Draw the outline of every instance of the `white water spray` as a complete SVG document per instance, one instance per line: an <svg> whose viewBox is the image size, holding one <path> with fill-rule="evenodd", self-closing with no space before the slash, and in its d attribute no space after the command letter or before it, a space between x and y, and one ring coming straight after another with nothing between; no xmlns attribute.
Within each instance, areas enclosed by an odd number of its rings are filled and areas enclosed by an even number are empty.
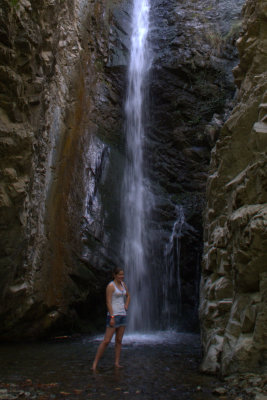
<svg viewBox="0 0 267 400"><path fill-rule="evenodd" d="M147 41L149 29L149 13L150 7L149 0L134 0L133 9L130 59L128 77L128 88L125 106L126 124L126 144L127 148L126 155L126 163L123 184L123 205L124 231L123 255L126 277L132 296L129 325L131 331L148 329L150 326L151 312L150 305L151 301L150 284L147 269L146 222L149 211L147 206L148 190L145 183L144 168L144 144L145 130L144 125L145 91L148 73L151 62L147 45Z"/></svg>

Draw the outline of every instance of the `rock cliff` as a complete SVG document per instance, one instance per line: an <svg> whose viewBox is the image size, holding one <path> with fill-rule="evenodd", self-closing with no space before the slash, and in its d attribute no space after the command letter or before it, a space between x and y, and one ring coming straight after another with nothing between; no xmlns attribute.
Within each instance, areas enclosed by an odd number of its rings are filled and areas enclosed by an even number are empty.
<svg viewBox="0 0 267 400"><path fill-rule="evenodd" d="M0 263L1 285L1 338L34 337L47 333L52 325L56 328L73 324L79 319L89 319L97 302L99 315L104 312L104 289L111 266L120 263L121 223L120 218L120 186L124 161L123 102L130 29L129 3L125 1L59 1L1 0L1 28L0 35L1 67L1 135L0 139L1 159L0 205L1 219L1 256ZM240 6L237 0L233 8L224 0L218 12L215 1L199 4L194 2L156 1L152 10L151 21L153 26L160 26L160 30L152 29L150 41L154 56L151 80L150 132L147 143L148 168L156 201L151 232L153 247L153 271L157 270L156 290L161 291L162 267L167 268L164 250L171 237L179 207L183 206L186 222L183 227L181 243L181 298L183 314L177 324L191 330L197 326L197 307L199 263L202 248L201 217L209 156L209 148L221 119L220 114L227 99L231 98L233 89L229 70L235 59L232 46L221 38L231 30L228 22L236 20ZM206 132L205 127L211 120L210 131Z"/></svg>
<svg viewBox="0 0 267 400"><path fill-rule="evenodd" d="M6 338L36 337L65 320L68 325L72 324L80 303L100 292L102 273L94 268L105 263L99 254L98 263L92 265L87 249L97 248L103 236L102 211L98 199L103 179L109 180L110 189L105 188L115 198L112 181L120 167L115 165L112 176L107 170L104 179L102 174L107 154L112 147L118 154L121 140L117 135L121 128L121 67L123 63L124 45L118 37L118 30L114 22L115 17L111 11L119 2L62 1L58 0L34 1L23 0L17 1L1 0L0 16L1 20L0 40L1 62L0 70L1 92L1 131L0 140L1 162L0 204L1 220L1 257L0 261L1 291L1 337ZM96 138L96 131L101 139Z"/></svg>
<svg viewBox="0 0 267 400"><path fill-rule="evenodd" d="M104 313L104 290L112 264L120 264L121 223L120 218L120 187L124 162L123 102L129 41L130 13L127 1L1 0L0 50L1 54L0 79L1 84L0 133L1 166L0 189L1 236L0 275L1 281L0 338L36 337L66 326L81 329L77 324L94 316ZM162 272L166 267L165 251L182 207L186 219L180 236L179 273L176 252L173 257L175 265L173 292L177 292L177 275L180 274L181 289L180 298L175 297L175 325L182 329L196 329L199 268L202 249L202 215L210 153L231 105L234 89L231 70L236 63L236 53L233 47L242 0L202 1L154 0L151 18L153 26L149 40L154 56L151 75L150 103L146 149L146 163L155 201L149 234L154 245L152 255L158 302L157 307L161 308ZM246 26L242 38L238 42L241 60L235 74L239 89L238 104L222 131L212 154L211 174L208 183L208 205L205 221L205 251L201 295L201 310L203 341L205 352L203 370L230 372L234 369L251 368L261 362L263 356L264 296L266 282L263 253L266 239L263 235L266 194L263 147L265 136L264 60L266 49L264 40L266 16L262 2L248 2L245 11ZM179 321L177 317L177 299L181 304Z"/></svg>
<svg viewBox="0 0 267 400"><path fill-rule="evenodd" d="M183 210L185 219L180 236L179 256L171 286L174 291L172 306L175 311L180 302L180 315L174 314L174 324L180 329L198 329L198 287L202 249L202 214L205 201L205 191L211 147L216 139L218 131L224 120L235 90L231 71L237 62L237 55L233 44L238 28L243 1L198 1L154 0L151 19L152 28L151 39L154 57L151 75L151 119L149 133L147 159L153 167L150 171L150 178L153 184L155 199L154 224L158 237L154 259L156 263L155 270L159 271L158 282L162 279L162 267L166 262L162 255L175 223L180 217L179 210ZM177 299L178 285L179 277L181 285L181 295Z"/></svg>
<svg viewBox="0 0 267 400"><path fill-rule="evenodd" d="M238 88L237 103L229 118L221 130L220 137L212 151L211 169L208 181L207 196L208 203L205 214L205 243L201 289L200 313L204 351L203 371L211 372L220 371L223 375L239 371L262 370L266 367L267 353L267 296L267 188L266 184L267 162L266 154L267 140L267 2L258 0L254 1L248 0L244 8L244 22L242 35L237 41L240 58L239 64L233 71Z"/></svg>

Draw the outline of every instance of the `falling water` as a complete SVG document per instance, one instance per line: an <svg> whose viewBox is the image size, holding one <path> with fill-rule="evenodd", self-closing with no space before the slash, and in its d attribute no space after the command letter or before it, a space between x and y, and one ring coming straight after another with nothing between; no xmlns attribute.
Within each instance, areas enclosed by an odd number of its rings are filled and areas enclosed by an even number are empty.
<svg viewBox="0 0 267 400"><path fill-rule="evenodd" d="M165 265L165 270L163 276L163 283L162 287L163 291L163 319L165 327L169 328L173 326L175 321L181 314L181 305L182 301L181 288L180 265L180 260L181 240L183 227L185 223L185 218L182 206L176 206L176 212L177 218L174 224L171 236L166 246L164 255Z"/></svg>
<svg viewBox="0 0 267 400"><path fill-rule="evenodd" d="M146 222L149 211L148 200L149 196L144 171L144 142L145 134L144 121L145 113L144 111L146 106L145 101L146 95L145 91L148 73L151 62L147 45L147 40L149 28L149 11L150 9L149 0L134 0L133 9L130 59L128 75L128 88L125 106L126 124L126 138L127 154L123 185L123 213L125 227L123 249L123 256L127 281L129 285L132 297L129 325L130 331L145 330L150 327L151 311L150 307L151 301L150 286L147 268L147 244Z"/></svg>

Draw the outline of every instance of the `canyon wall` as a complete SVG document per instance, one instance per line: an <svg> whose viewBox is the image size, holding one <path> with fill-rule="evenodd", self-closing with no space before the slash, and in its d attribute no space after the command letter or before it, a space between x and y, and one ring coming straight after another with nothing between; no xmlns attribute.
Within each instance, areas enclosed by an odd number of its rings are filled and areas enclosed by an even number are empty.
<svg viewBox="0 0 267 400"><path fill-rule="evenodd" d="M237 42L240 58L239 65L233 70L238 89L237 104L220 132L220 136L212 152L211 167L207 189L207 198L208 202L205 214L205 243L201 289L200 315L202 328L202 339L204 350L203 370L209 372L220 371L223 375L238 371L265 370L267 357L267 227L267 187L266 183L267 163L266 153L267 141L267 2L259 0L247 0L243 11L244 15L243 33Z"/></svg>
<svg viewBox="0 0 267 400"><path fill-rule="evenodd" d="M0 139L1 159L1 256L0 263L1 285L1 338L35 337L47 334L51 328L69 327L81 330L83 321L95 328L98 315L105 315L104 288L110 277L112 265L121 265L121 239L120 190L124 160L123 103L130 31L130 1L70 1L48 0L44 2L24 0L15 1L1 0L1 68L1 135ZM229 7L228 1L224 0L218 10L215 1L205 3L172 1L155 1L151 16L152 29L150 39L154 60L151 76L151 104L147 126L149 133L146 145L146 158L155 202L150 232L153 275L158 301L155 307L159 328L162 320L162 274L170 267L166 262L166 249L172 237L172 232L182 206L185 219L181 236L180 260L175 252L171 256L175 264L172 279L173 324L181 329L197 329L197 305L199 270L202 247L201 214L203 207L210 147L223 117L225 102L232 97L233 89L230 71L235 58L230 35L227 43L220 39L232 30L228 22L236 19L240 8L239 1ZM177 273L181 281L181 296L177 299ZM208 131L205 126L211 121Z"/></svg>
<svg viewBox="0 0 267 400"><path fill-rule="evenodd" d="M1 300L0 313L2 338L36 337L45 334L52 325L72 325L77 314L75 307L83 314L82 304L89 295L92 308L97 296L103 297L101 287L107 279L106 251L101 244L109 234L109 229L103 228L103 213L99 200L101 189L103 202L110 203L109 210L113 207L110 197L116 202L116 181L121 169L117 161L114 166L113 153L120 155L121 143L121 86L123 82L122 69L125 64L125 45L119 38L115 20L117 12L122 22L128 15L118 8L119 2L62 1L58 0L32 1L25 0L15 1L1 0L0 16L1 20L0 41L1 60L0 73L1 88L0 131L1 170L0 193L1 233L0 284ZM93 262L90 254L95 247L98 254L97 262ZM104 219L109 227L112 211ZM105 168L107 156L110 160L110 169ZM126 33L120 32L120 38L126 37ZM116 234L111 237L116 242ZM109 185L102 185L105 180Z"/></svg>
<svg viewBox="0 0 267 400"><path fill-rule="evenodd" d="M230 108L235 89L231 70L237 63L237 53L233 45L238 31L243 0L200 1L154 0L151 12L151 44L154 56L151 74L150 93L151 102L147 146L147 161L150 165L150 179L152 183L155 204L153 216L153 224L156 246L154 246L153 260L157 273L156 278L160 286L157 293L161 293L164 282L164 274L170 274L172 279L168 289L171 299L171 317L173 325L182 330L198 330L198 307L200 267L203 243L202 232L202 214L205 201L205 193L210 157L210 151L215 142L220 128ZM175 262L175 272L170 272L172 265L167 262L165 253L170 247L170 240L173 240L172 257L171 262ZM178 228L179 221L184 218L180 234L174 230ZM176 245L179 241L177 251L173 250ZM174 239L171 238L173 228Z"/></svg>
<svg viewBox="0 0 267 400"><path fill-rule="evenodd" d="M120 189L124 164L123 104L129 43L131 1L93 1L27 0L13 1L1 0L0 50L1 54L0 79L1 83L0 136L1 166L0 188L1 238L0 271L1 298L0 315L0 338L7 339L47 335L54 329L82 330L85 322L87 332L96 328L98 315L102 321L105 309L104 292L113 265L121 265L121 242ZM158 311L157 327L162 328L162 274L168 267L165 251L172 238L173 230L182 208L185 219L180 236L179 261L176 253L172 254L175 269L170 288L173 305L172 323L177 329L197 330L198 285L202 247L202 215L211 148L220 136L212 153L212 169L208 183L208 206L205 219L205 249L201 296L202 336L205 354L203 370L211 372L221 370L225 373L244 368L253 368L261 362L263 355L264 298L266 278L264 274L264 205L265 199L263 146L265 138L264 59L266 53L264 4L248 2L245 11L246 26L243 36L237 43L242 57L234 76L240 88L236 108L219 135L220 128L233 105L231 101L235 91L231 70L237 62L237 54L233 46L237 33L242 0L202 1L154 0L151 15L152 28L150 42L154 58L150 79L150 107L147 120L146 165L155 202L149 231ZM177 296L178 274L182 293Z"/></svg>

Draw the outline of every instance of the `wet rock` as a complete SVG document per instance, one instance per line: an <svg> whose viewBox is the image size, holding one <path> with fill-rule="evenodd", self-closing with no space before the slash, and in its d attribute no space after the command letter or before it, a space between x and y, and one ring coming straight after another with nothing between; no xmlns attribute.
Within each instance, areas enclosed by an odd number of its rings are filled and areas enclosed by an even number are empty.
<svg viewBox="0 0 267 400"><path fill-rule="evenodd" d="M120 189L124 159L124 143L122 106L129 41L130 22L128 1L107 2L103 1L21 1L18 8L11 8L9 1L3 0L0 37L4 50L3 64L0 69L1 90L1 172L0 199L4 248L0 262L0 288L3 295L0 308L2 337L41 336L54 327L58 330L67 325L74 329L80 326L78 322L95 313L95 304L99 304L98 313L104 312L103 291L112 265L121 263L119 252L121 233L120 208ZM154 2L152 18L156 26L160 26L160 37L155 29L150 37L155 57L152 74L151 94L153 98L146 160L152 166L151 179L156 202L151 236L161 232L154 255L157 264L154 270L161 271L164 248L170 237L175 220L177 203L185 208L186 220L181 245L182 310L185 329L198 329L197 306L198 288L194 281L199 279L200 256L202 251L201 213L203 209L210 148L217 139L219 128L224 118L226 100L232 97L234 88L230 71L237 57L230 40L223 41L221 36L229 32L229 23L238 16L241 0L230 6L228 1L183 2L158 0ZM229 276L216 283L212 282L210 304L206 307L210 325L213 314L219 325L229 312L229 298L232 288ZM220 261L220 271L229 269L229 258L224 252L223 232L217 230L215 239ZM221 331L213 341L212 356L216 362L221 350ZM254 310L248 310L244 316L241 330L250 331ZM264 132L263 126L255 125L255 147L262 144ZM255 233L263 215L253 221ZM212 303L219 301L217 315ZM244 273L244 281L252 275ZM240 199L238 195L233 201L238 204ZM12 21L12 29L7 25L7 21ZM231 223L236 225L239 215ZM240 183L240 194L244 185Z"/></svg>
<svg viewBox="0 0 267 400"><path fill-rule="evenodd" d="M205 199L205 192L211 148L218 138L220 129L225 119L224 108L227 102L233 95L234 87L230 64L234 66L236 54L234 47L219 39L226 28L226 23L215 2L190 2L162 1L153 1L151 23L158 28L152 30L151 37L154 58L152 67L150 96L152 100L147 145L147 163L152 166L150 176L155 196L156 210L153 214L155 226L159 226L157 221L163 221L172 227L176 221L175 207L177 203L183 206L187 225L192 228L182 233L180 266L182 286L182 320L189 320L186 315L191 314L190 321L185 324L187 329L195 329L197 325L197 316L194 305L198 295L194 282L199 279L199 261L202 250L202 241L201 216ZM170 228L164 226L163 237L157 241L163 245L156 250L155 259L159 259L155 270L161 270L163 264L162 255L167 239L171 235ZM228 14L230 20L238 17L242 3L238 1ZM219 8L225 7L228 2L220 2ZM219 29L214 33L214 20ZM218 39L217 47L213 41L213 37ZM231 291L230 284L227 290ZM225 62L226 57L230 63Z"/></svg>
<svg viewBox="0 0 267 400"><path fill-rule="evenodd" d="M265 338L267 316L266 309L266 245L267 241L266 230L267 196L265 180L267 169L265 149L266 128L264 120L266 113L264 106L267 91L266 80L266 42L261 40L261 23L259 24L257 15L265 21L266 13L260 2L252 2L248 0L244 9L244 30L237 44L240 54L240 63L234 72L239 89L237 97L238 102L231 115L223 127L220 136L212 153L210 176L208 180L207 197L208 202L205 219L205 245L201 291L200 315L202 323L204 351L205 355L202 368L211 372L219 370L225 375L235 371L251 371L266 367L265 347L266 337ZM224 342L214 358L213 341L219 330ZM229 307L225 309L224 316L220 319L220 298L229 301ZM215 319L208 318L210 301L213 306L212 314Z"/></svg>
<svg viewBox="0 0 267 400"><path fill-rule="evenodd" d="M228 392L235 396L239 394L239 398L243 398L248 396L249 399L254 399L258 396L263 396L267 393L266 376L265 374L249 373L239 374L231 375L225 379L226 385Z"/></svg>
<svg viewBox="0 0 267 400"><path fill-rule="evenodd" d="M218 387L214 389L213 392L215 394L220 396L226 394L227 392L227 390L223 387Z"/></svg>
<svg viewBox="0 0 267 400"><path fill-rule="evenodd" d="M1 60L0 73L1 89L0 128L1 132L0 147L1 156L0 195L1 238L0 276L0 289L2 294L0 312L1 323L0 334L8 339L24 335L28 337L41 335L56 325L73 324L78 312L83 314L81 303L87 300L91 305L107 280L103 272L95 272L108 261L105 248L109 234L117 244L116 236L109 231L103 239L103 222L100 218L104 212L89 203L94 199L85 195L89 185L103 183L102 173L111 182L110 175L116 180L115 169L120 169L119 163L114 161L114 153L119 155L121 125L120 104L124 76L122 70L104 69L110 54L117 49L114 43L112 51L108 46L109 35L120 47L126 34L121 28L118 35L109 33L109 28L116 19L110 8L120 6L103 2L67 1L63 3L58 0L39 2L20 1L18 7L12 7L9 1L3 0L0 18L1 22L0 46L5 56ZM94 143L91 153L87 154L91 138L98 135L102 140L100 165L94 170ZM105 169L108 153L107 141L115 149L111 157L116 168L108 172ZM84 211L89 209L95 220L94 224L84 223ZM90 254L87 246L83 247L79 234L90 242ZM110 226L111 212L106 210L106 221ZM127 26L127 6L122 13ZM19 323L29 325L21 331L18 327ZM79 128L82 123L86 127L83 131ZM128 50L124 45L124 57ZM86 185L81 182L85 176ZM73 211L73 203L78 211Z"/></svg>
<svg viewBox="0 0 267 400"><path fill-rule="evenodd" d="M267 400L267 393L266 395L262 394L256 394L255 399L256 400Z"/></svg>

